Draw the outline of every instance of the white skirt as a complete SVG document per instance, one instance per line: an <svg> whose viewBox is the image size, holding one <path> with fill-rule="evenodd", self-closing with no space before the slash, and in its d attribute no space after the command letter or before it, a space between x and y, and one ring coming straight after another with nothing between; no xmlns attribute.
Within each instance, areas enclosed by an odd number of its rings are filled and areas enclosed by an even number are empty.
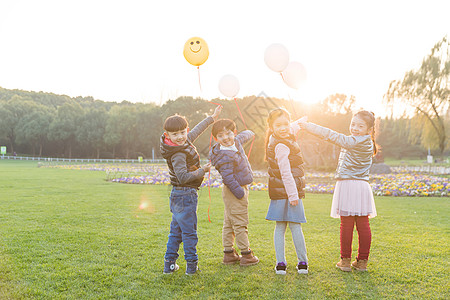
<svg viewBox="0 0 450 300"><path fill-rule="evenodd" d="M364 216L375 217L377 214L373 195L371 187L367 181L359 180L338 180L335 187L333 197L330 217L336 218L340 218L340 216Z"/></svg>

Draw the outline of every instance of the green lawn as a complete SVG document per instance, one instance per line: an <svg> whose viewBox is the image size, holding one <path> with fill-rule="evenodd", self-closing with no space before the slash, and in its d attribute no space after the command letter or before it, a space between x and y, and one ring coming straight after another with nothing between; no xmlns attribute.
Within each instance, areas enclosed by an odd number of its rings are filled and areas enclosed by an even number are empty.
<svg viewBox="0 0 450 300"><path fill-rule="evenodd" d="M104 172L38 168L36 162L0 161L0 299L112 299L196 298L205 299L247 298L278 299L294 298L299 299L410 298L441 299L450 298L449 287L449 198L403 198L377 197L376 202L379 216L371 220L373 239L368 273L344 273L334 267L339 255L339 220L329 218L331 195L308 194L304 204L309 222L303 226L309 257L310 275L298 275L295 271L295 252L289 230L287 234L286 255L288 262L288 275L276 276L273 270L275 259L272 236L275 223L264 220L268 204L267 192L250 192L250 242L252 248L261 261L258 265L246 268L222 265L221 231L223 208L219 189L212 189L211 224L207 216L209 202L207 189L201 190L198 209L199 225L199 251L201 273L194 276L184 276L185 262L181 255L179 261L180 271L172 275L162 275L163 260L171 216L168 207L168 186L130 185L106 182ZM148 207L138 209L144 201Z"/></svg>
<svg viewBox="0 0 450 300"><path fill-rule="evenodd" d="M427 163L427 159L425 156L423 159L413 158L398 159L392 158L385 158L384 163L385 163L391 166L413 166L430 165ZM439 162L437 163L429 164L432 166L442 166L449 167L450 165L448 161L449 157L445 157L443 158L435 156L434 157L434 158L439 160ZM443 159L443 161L440 160Z"/></svg>

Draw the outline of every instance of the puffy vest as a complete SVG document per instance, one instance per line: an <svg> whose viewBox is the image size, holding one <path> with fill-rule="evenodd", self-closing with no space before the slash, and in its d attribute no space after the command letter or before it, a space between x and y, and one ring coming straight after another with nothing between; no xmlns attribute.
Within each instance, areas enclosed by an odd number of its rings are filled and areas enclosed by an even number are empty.
<svg viewBox="0 0 450 300"><path fill-rule="evenodd" d="M171 158L175 153L182 152L186 154L186 164L187 170L191 172L196 170L201 167L200 162L200 158L195 146L188 140L185 145L179 146L171 146L164 143L164 134L161 138L160 149L162 155L164 159L166 159L169 169L169 174L171 185L176 186L181 186L198 188L203 182L203 177L185 184L183 185L180 184L175 174Z"/></svg>
<svg viewBox="0 0 450 300"><path fill-rule="evenodd" d="M288 157L293 177L298 190L299 198L304 198L304 192L305 182L303 178L304 176L303 158L299 146L292 135L289 139L280 139L270 135L267 151L269 182L268 184L269 196L271 200L275 200L288 199L288 197L282 180L279 166L275 157L275 147L280 143L284 144L290 149L290 153Z"/></svg>

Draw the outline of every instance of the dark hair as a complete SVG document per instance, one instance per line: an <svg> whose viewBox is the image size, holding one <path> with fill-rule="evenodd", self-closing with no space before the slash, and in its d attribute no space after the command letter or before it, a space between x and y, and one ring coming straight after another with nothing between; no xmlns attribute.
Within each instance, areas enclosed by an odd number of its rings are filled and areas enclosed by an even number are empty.
<svg viewBox="0 0 450 300"><path fill-rule="evenodd" d="M279 108L272 109L269 113L267 120L267 122L268 128L266 132L265 145L265 160L267 160L267 149L269 141L270 136L273 134L273 124L276 119L282 116L286 116L290 121L290 114L286 109L282 107L277 107Z"/></svg>
<svg viewBox="0 0 450 300"><path fill-rule="evenodd" d="M365 122L369 129L372 128L371 132L370 133L372 140L374 148L374 152L373 155L375 156L377 152L378 151L376 142L375 141L375 120L376 122L375 116L373 112L365 111L367 110L362 110L353 115L356 116L360 118Z"/></svg>
<svg viewBox="0 0 450 300"><path fill-rule="evenodd" d="M214 122L214 123L212 127L212 134L215 139L220 131L228 130L231 130L233 133L236 129L236 125L234 121L230 119L221 119Z"/></svg>
<svg viewBox="0 0 450 300"><path fill-rule="evenodd" d="M188 127L188 123L185 117L177 114L172 116L171 116L166 119L163 127L166 132L175 132L186 129Z"/></svg>

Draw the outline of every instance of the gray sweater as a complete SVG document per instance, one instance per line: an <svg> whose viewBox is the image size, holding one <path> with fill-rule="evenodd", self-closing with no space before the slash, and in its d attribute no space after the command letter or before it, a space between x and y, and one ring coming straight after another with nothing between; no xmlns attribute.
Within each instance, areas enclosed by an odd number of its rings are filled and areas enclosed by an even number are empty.
<svg viewBox="0 0 450 300"><path fill-rule="evenodd" d="M188 170L186 162L186 154L182 152L178 152L173 154L171 158L175 174L180 184L184 185L189 182L199 179L203 178L205 174L204 170L201 168L194 170ZM188 134L187 137L188 141L192 143L214 122L213 118L209 116L196 125Z"/></svg>
<svg viewBox="0 0 450 300"><path fill-rule="evenodd" d="M335 176L336 180L343 180L347 179L362 180L369 181L369 171L372 163L373 149L373 143L370 135L358 136L347 136L327 128L308 122L305 129L312 134L341 147L341 151L339 156L339 160Z"/></svg>

